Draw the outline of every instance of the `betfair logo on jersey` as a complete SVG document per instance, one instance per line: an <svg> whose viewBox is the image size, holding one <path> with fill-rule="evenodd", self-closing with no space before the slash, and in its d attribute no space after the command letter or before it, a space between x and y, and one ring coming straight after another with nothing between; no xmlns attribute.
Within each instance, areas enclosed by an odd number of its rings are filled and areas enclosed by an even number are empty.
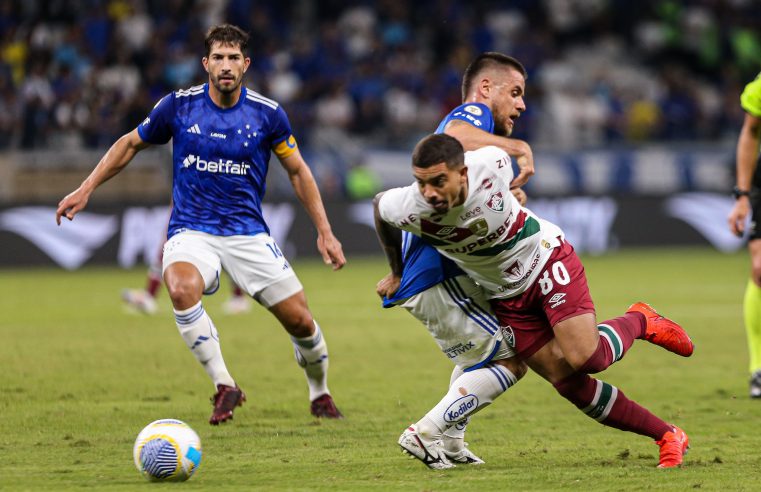
<svg viewBox="0 0 761 492"><path fill-rule="evenodd" d="M476 395L470 394L456 400L444 411L444 418L447 423L455 423L462 420L478 408L479 401Z"/></svg>
<svg viewBox="0 0 761 492"><path fill-rule="evenodd" d="M184 168L188 168L194 166L197 171L202 172L217 173L239 175L245 175L251 167L251 165L247 163L237 163L230 160L225 161L221 159L217 161L212 160L208 161L200 158L201 157L190 154L183 161Z"/></svg>

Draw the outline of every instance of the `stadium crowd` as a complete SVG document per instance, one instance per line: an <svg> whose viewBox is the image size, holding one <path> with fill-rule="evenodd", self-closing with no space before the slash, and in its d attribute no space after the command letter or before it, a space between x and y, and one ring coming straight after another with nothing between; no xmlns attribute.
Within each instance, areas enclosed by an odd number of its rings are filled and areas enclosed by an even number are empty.
<svg viewBox="0 0 761 492"><path fill-rule="evenodd" d="M284 104L303 149L339 150L349 167L365 146L408 148L460 101L460 73L476 53L489 50L503 51L523 61L529 72L528 110L522 117L515 136L529 140L534 146L565 150L644 142L734 139L743 119L737 100L744 84L755 77L761 67L761 11L749 0L704 0L686 1L551 0L471 1L441 0L397 1L281 0L275 3L250 0L0 0L0 148L102 148L139 123L157 100L169 91L203 82L198 43L208 26L229 20L251 32L251 64L246 85Z"/></svg>

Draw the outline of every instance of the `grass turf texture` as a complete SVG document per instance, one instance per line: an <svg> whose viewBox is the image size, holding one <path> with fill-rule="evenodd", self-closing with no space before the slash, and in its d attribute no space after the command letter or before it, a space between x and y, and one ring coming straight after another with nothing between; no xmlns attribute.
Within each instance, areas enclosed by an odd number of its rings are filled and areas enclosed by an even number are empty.
<svg viewBox="0 0 761 492"><path fill-rule="evenodd" d="M143 426L158 418L181 418L201 435L204 457L197 473L183 488L225 490L462 490L495 489L530 490L684 490L689 488L757 490L759 459L757 429L761 403L747 397L747 352L740 307L749 264L745 254L724 255L704 249L632 250L584 261L600 320L621 314L632 301L646 300L689 330L697 346L693 357L686 360L639 340L625 358L602 374L602 378L660 416L683 427L691 438L692 448L682 469L656 470L658 448L648 438L607 428L586 418L532 372L473 420L466 440L487 465L436 472L402 456L395 441L406 425L417 420L444 394L452 368L423 327L401 309L382 310L374 293L375 282L387 271L381 259L351 259L344 271L334 273L318 262L295 262L311 307L328 340L331 355L330 387L347 420L319 421L309 416L305 376L293 360L291 342L273 318L257 305L247 316L225 316L220 311L229 283L204 302L219 330L228 367L248 396L248 402L235 412L235 420L218 428L207 425L212 385L177 333L165 291L161 293L161 314L151 317L127 313L118 298L121 287L143 285L145 271L89 268L76 272L43 269L0 271L1 330L0 357L0 489L61 490L91 487L100 490L134 490L166 486L146 482L136 473L131 456L134 439Z"/></svg>

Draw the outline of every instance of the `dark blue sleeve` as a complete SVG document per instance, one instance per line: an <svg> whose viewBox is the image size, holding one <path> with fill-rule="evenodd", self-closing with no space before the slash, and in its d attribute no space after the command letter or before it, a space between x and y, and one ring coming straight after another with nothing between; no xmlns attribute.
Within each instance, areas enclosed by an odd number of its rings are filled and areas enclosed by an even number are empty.
<svg viewBox="0 0 761 492"><path fill-rule="evenodd" d="M173 127L172 125L175 113L173 92L160 99L148 116L137 128L140 138L144 141L153 144L165 144L173 137Z"/></svg>
<svg viewBox="0 0 761 492"><path fill-rule="evenodd" d="M282 106L278 105L277 109L273 113L270 118L270 135L271 147L275 148L291 136L292 132L288 118Z"/></svg>
<svg viewBox="0 0 761 492"><path fill-rule="evenodd" d="M464 121L482 130L493 133L493 117L491 112L488 107L480 103L467 103L459 106L452 110L442 123L442 132L444 127L450 120L459 120Z"/></svg>

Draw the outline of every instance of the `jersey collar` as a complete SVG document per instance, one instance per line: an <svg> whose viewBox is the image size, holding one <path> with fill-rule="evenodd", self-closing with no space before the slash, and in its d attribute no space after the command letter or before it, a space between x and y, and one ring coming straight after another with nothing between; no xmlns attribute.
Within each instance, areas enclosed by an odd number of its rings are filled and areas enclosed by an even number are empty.
<svg viewBox="0 0 761 492"><path fill-rule="evenodd" d="M215 111L221 113L227 113L235 110L239 108L244 102L247 94L247 90L245 86L241 86L241 93L239 99L233 107L227 108L222 108L215 104L211 98L209 94L209 86L208 82L203 84L204 90L204 98L208 106Z"/></svg>

